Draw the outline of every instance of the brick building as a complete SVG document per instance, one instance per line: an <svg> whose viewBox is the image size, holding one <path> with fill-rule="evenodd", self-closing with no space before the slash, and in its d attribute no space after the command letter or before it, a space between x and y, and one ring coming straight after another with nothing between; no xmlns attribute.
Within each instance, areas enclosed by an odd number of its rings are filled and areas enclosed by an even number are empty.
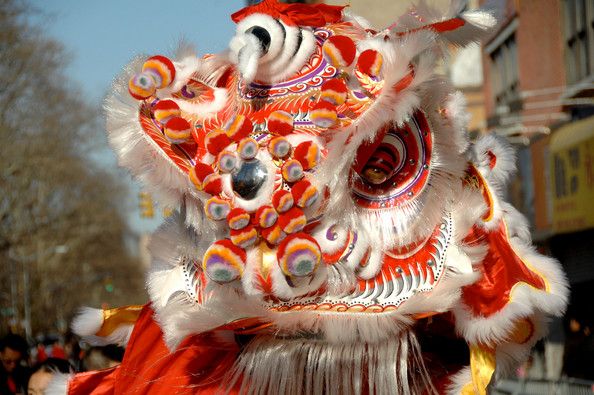
<svg viewBox="0 0 594 395"><path fill-rule="evenodd" d="M518 148L518 175L510 187L510 199L530 220L535 241L545 250L557 257L565 267L572 287L572 297L565 324L567 331L566 374L594 379L594 340L590 333L594 327L594 309L590 302L594 278L594 204L594 143L594 0L503 0L487 3L499 5L500 25L483 46L484 89L488 130L508 138ZM552 332L557 341L563 341L561 326ZM577 360L584 362L573 364Z"/></svg>

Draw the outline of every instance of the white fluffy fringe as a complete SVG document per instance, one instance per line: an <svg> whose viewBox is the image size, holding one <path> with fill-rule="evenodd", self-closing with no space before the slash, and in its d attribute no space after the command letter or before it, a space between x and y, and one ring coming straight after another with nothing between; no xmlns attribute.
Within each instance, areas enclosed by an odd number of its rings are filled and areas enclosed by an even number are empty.
<svg viewBox="0 0 594 395"><path fill-rule="evenodd" d="M311 338L281 338L269 336L257 336L244 348L227 383L227 388L232 388L236 383L241 382L239 394L285 394L292 395L333 393L346 395L363 393L378 394L436 394L430 376L425 368L419 345L412 331L406 331L380 344L351 343L343 344L330 344Z"/></svg>
<svg viewBox="0 0 594 395"><path fill-rule="evenodd" d="M104 346L114 344L125 347L129 341L134 325L130 324L121 325L107 336L97 336L96 333L100 330L103 323L103 314L102 310L88 307L82 307L74 319L71 325L73 332L81 337L83 341L93 346Z"/></svg>
<svg viewBox="0 0 594 395"><path fill-rule="evenodd" d="M67 395L69 382L73 377L74 375L72 374L54 373L52 378L44 392L45 395Z"/></svg>

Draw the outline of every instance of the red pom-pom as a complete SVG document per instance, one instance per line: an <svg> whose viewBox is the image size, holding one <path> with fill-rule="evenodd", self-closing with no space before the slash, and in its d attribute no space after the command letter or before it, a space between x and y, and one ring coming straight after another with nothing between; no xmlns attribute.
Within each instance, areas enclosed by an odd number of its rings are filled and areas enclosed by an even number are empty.
<svg viewBox="0 0 594 395"><path fill-rule="evenodd" d="M372 77L376 77L380 74L383 63L383 57L377 50L369 49L362 52L358 58L356 67L358 71L364 74L368 75Z"/></svg>
<svg viewBox="0 0 594 395"><path fill-rule="evenodd" d="M288 191L282 189L275 192L272 197L272 203L277 212L281 213L285 212L293 207L294 201L292 194Z"/></svg>
<svg viewBox="0 0 594 395"><path fill-rule="evenodd" d="M227 216L227 220L230 228L236 230L241 229L245 227L250 224L250 214L245 210L241 208L233 208Z"/></svg>
<svg viewBox="0 0 594 395"><path fill-rule="evenodd" d="M165 126L164 133L167 139L171 142L175 144L179 144L185 142L191 137L191 133L192 129L191 125L188 121L183 118L179 117L174 117L169 120Z"/></svg>
<svg viewBox="0 0 594 395"><path fill-rule="evenodd" d="M211 195L217 195L221 193L223 188L222 178L218 174L214 173L205 178L203 185L203 191Z"/></svg>
<svg viewBox="0 0 594 395"><path fill-rule="evenodd" d="M234 245L244 248L247 248L255 243L258 237L258 233L256 229L251 225L249 225L239 230L232 229L230 232L230 238Z"/></svg>
<svg viewBox="0 0 594 395"><path fill-rule="evenodd" d="M189 174L190 179L195 186L199 190L203 190L204 185L203 184L207 176L215 174L213 168L209 165L205 164L201 162L197 162L194 167L191 168Z"/></svg>
<svg viewBox="0 0 594 395"><path fill-rule="evenodd" d="M336 125L338 121L338 115L336 109L334 105L324 100L321 100L313 106L313 108L309 111L309 115L310 119L316 126L324 128L330 128Z"/></svg>
<svg viewBox="0 0 594 395"><path fill-rule="evenodd" d="M316 187L311 184L308 180L304 179L304 180L298 182L292 186L291 191L296 205L300 207L305 208L310 206L319 198L319 193Z"/></svg>
<svg viewBox="0 0 594 395"><path fill-rule="evenodd" d="M353 40L347 36L337 35L338 36L333 36L327 39L322 48L324 56L331 65L337 68L342 68L350 66L353 62L356 55L356 46Z"/></svg>
<svg viewBox="0 0 594 395"><path fill-rule="evenodd" d="M217 155L232 143L232 142L225 132L219 129L209 132L205 137L205 142L206 148L211 155Z"/></svg>
<svg viewBox="0 0 594 395"><path fill-rule="evenodd" d="M273 245L277 245L285 239L286 233L282 231L281 227L278 224L271 227L262 229L260 232L261 236L269 243Z"/></svg>
<svg viewBox="0 0 594 395"><path fill-rule="evenodd" d="M287 112L283 111L273 111L268 117L267 123L267 127L269 132L283 136L290 134L293 130L294 124L294 120L291 114Z"/></svg>
<svg viewBox="0 0 594 395"><path fill-rule="evenodd" d="M181 113L180 109L176 102L172 100L159 100L153 108L153 114L156 120L161 123L165 124L171 119L175 117L180 117Z"/></svg>
<svg viewBox="0 0 594 395"><path fill-rule="evenodd" d="M314 168L319 163L321 155L318 145L311 141L307 141L299 144L294 151L293 157L300 162L304 170L308 170Z"/></svg>
<svg viewBox="0 0 594 395"><path fill-rule="evenodd" d="M170 85L175 78L176 73L175 68L171 60L166 57L159 55L150 58L144 62L143 66L142 71L151 75L155 81L158 89L164 88Z"/></svg>
<svg viewBox="0 0 594 395"><path fill-rule="evenodd" d="M256 212L256 220L258 225L262 228L268 228L274 225L278 218L278 214L272 206L261 206Z"/></svg>
<svg viewBox="0 0 594 395"><path fill-rule="evenodd" d="M228 123L227 127L226 132L228 136L232 141L236 142L248 136L253 130L253 125L250 119L243 115L237 115Z"/></svg>
<svg viewBox="0 0 594 395"><path fill-rule="evenodd" d="M336 106L341 105L346 102L348 91L346 84L343 79L337 78L333 78L328 80L322 84L321 88L321 92L320 99L326 101L327 101Z"/></svg>
<svg viewBox="0 0 594 395"><path fill-rule="evenodd" d="M278 223L281 228L285 233L290 234L295 233L300 231L304 228L307 223L307 219L303 211L300 208L294 207L279 216Z"/></svg>

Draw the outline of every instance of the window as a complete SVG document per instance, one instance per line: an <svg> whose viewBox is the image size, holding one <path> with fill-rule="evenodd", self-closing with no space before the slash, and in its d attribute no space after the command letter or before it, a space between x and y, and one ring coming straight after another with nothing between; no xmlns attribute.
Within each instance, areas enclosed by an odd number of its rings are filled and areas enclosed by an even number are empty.
<svg viewBox="0 0 594 395"><path fill-rule="evenodd" d="M594 3L590 0L564 0L565 28L566 59L568 84L576 83L594 74Z"/></svg>
<svg viewBox="0 0 594 395"><path fill-rule="evenodd" d="M514 33L512 34L499 46L490 53L492 76L493 90L496 106L506 105L513 101L518 99L519 95L519 81L517 61L517 46Z"/></svg>

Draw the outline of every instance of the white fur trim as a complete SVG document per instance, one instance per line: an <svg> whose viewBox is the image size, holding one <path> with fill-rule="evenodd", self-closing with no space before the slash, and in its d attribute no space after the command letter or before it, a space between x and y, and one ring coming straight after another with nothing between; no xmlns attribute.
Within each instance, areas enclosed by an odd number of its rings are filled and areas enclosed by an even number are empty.
<svg viewBox="0 0 594 395"><path fill-rule="evenodd" d="M101 328L103 324L103 311L100 309L96 309L88 307L80 308L78 315L74 319L71 325L73 332L81 337L83 341L93 346L103 346L113 344L124 346L128 343L134 324L122 324L107 336L97 336L96 334Z"/></svg>
<svg viewBox="0 0 594 395"><path fill-rule="evenodd" d="M75 376L72 374L54 373L53 376L44 392L45 395L68 395L68 389L69 381Z"/></svg>
<svg viewBox="0 0 594 395"><path fill-rule="evenodd" d="M515 173L516 168L515 164L516 160L514 148L504 139L493 134L482 136L474 145L475 162L479 170L488 181L495 187L495 191L501 196L506 185L511 176ZM496 158L495 165L491 170L489 152Z"/></svg>
<svg viewBox="0 0 594 395"><path fill-rule="evenodd" d="M102 310L89 307L81 307L72 322L71 327L72 331L79 336L89 336L94 335L100 330L104 320Z"/></svg>
<svg viewBox="0 0 594 395"><path fill-rule="evenodd" d="M472 382L471 370L469 366L462 368L459 372L450 377L451 384L446 389L446 395L460 395L462 390L464 386Z"/></svg>
<svg viewBox="0 0 594 395"><path fill-rule="evenodd" d="M547 282L550 288L546 291L535 289L525 284L519 284L513 290L510 296L510 300L504 308L488 317L478 317L473 315L467 307L460 303L454 310L457 331L470 343L479 343L492 344L504 341L513 328L513 324L517 319L543 313L560 316L564 313L568 298L568 292L567 281L557 261L551 258L540 255L535 249L517 236L509 238L510 244L516 254Z"/></svg>

